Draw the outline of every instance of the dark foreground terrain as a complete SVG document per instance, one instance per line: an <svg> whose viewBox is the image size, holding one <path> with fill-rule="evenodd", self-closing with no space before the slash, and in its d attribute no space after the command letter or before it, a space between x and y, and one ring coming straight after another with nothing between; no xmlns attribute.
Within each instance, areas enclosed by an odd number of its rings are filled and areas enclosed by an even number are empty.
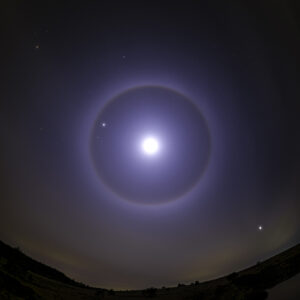
<svg viewBox="0 0 300 300"><path fill-rule="evenodd" d="M23 254L20 250L11 247L0 241L0 299L87 299L122 299L126 300L133 299L192 299L190 300L207 299L251 299L255 300L266 299L268 295L267 290L288 279L300 272L300 244L297 245L263 262L242 271L211 281L200 283L196 282L190 285L178 285L177 287L157 289L151 288L145 290L133 291L117 291L88 287L83 284L73 281L60 272L36 261ZM288 294L286 299L289 299Z"/></svg>

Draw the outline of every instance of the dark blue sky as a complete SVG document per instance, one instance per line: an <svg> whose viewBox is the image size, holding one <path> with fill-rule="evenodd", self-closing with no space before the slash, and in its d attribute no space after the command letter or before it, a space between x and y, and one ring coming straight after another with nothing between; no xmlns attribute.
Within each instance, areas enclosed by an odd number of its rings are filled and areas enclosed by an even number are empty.
<svg viewBox="0 0 300 300"><path fill-rule="evenodd" d="M12 1L2 5L3 45L1 49L1 163L0 238L7 243L18 246L26 253L65 272L70 277L95 286L111 288L138 288L173 285L178 283L209 279L243 268L299 242L299 164L299 71L300 63L299 4L295 1L265 1L255 4L242 4L238 2L205 4L186 1L182 4L123 1L71 3L57 2ZM199 110L207 125L211 144L209 162L196 185L174 201L156 205L139 204L138 195L145 200L150 191L140 184L146 177L130 176L138 165L132 159L129 171L124 148L110 150L111 144L106 144L104 159L112 180L122 179L123 188L137 183L133 201L112 190L97 174L91 148L94 127L101 110L113 97L140 86L159 86L188 98ZM181 110L168 113L163 101L157 101L155 109L168 128L176 147L169 147L167 157L177 157L171 165L177 172L170 172L171 164L161 162L161 169L171 179L163 178L153 194L160 198L162 190L176 196L179 183L188 186L189 174L197 174L194 162L201 161L206 154L199 147L205 137L189 127L196 115L180 114ZM133 124L133 128L142 128L142 117L136 127L136 105L123 108L115 102L118 113L105 126L106 141L126 141L123 137L134 133L123 124ZM148 112L143 104L138 111ZM187 118L183 125L175 122ZM184 151L177 145L187 145Z"/></svg>

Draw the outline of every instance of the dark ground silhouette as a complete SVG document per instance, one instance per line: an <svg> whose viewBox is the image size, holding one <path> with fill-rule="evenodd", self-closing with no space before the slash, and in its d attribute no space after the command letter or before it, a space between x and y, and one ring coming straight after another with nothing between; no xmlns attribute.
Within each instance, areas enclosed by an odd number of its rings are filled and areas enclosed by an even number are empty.
<svg viewBox="0 0 300 300"><path fill-rule="evenodd" d="M102 299L147 299L151 298L156 299L188 299L193 300L204 299L237 299L254 300L267 299L268 295L267 290L292 277L300 272L300 244L293 247L263 262L258 263L254 266L239 272L235 272L224 277L201 283L197 281L189 285L179 284L175 287L157 289L152 287L144 290L118 291L90 287L69 278L62 273L50 267L36 261L22 253L19 249L11 247L0 241L0 299Z"/></svg>

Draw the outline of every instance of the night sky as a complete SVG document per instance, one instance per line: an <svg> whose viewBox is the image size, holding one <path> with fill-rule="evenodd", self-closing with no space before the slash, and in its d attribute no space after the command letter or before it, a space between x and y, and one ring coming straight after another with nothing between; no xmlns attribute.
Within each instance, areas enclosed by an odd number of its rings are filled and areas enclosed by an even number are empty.
<svg viewBox="0 0 300 300"><path fill-rule="evenodd" d="M23 252L62 271L71 278L98 287L122 289L169 286L211 279L246 267L300 242L300 121L300 30L298 1L184 1L180 4L160 1L84 1L80 4L60 1L8 1L1 4L1 88L0 239L9 244L20 247Z"/></svg>

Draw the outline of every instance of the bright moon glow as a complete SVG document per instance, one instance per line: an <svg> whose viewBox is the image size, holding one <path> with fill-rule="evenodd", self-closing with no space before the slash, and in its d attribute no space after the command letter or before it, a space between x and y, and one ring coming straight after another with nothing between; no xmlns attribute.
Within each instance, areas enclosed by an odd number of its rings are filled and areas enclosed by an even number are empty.
<svg viewBox="0 0 300 300"><path fill-rule="evenodd" d="M145 154L149 155L153 155L157 153L159 149L159 145L158 140L152 137L146 137L142 142L142 149Z"/></svg>

